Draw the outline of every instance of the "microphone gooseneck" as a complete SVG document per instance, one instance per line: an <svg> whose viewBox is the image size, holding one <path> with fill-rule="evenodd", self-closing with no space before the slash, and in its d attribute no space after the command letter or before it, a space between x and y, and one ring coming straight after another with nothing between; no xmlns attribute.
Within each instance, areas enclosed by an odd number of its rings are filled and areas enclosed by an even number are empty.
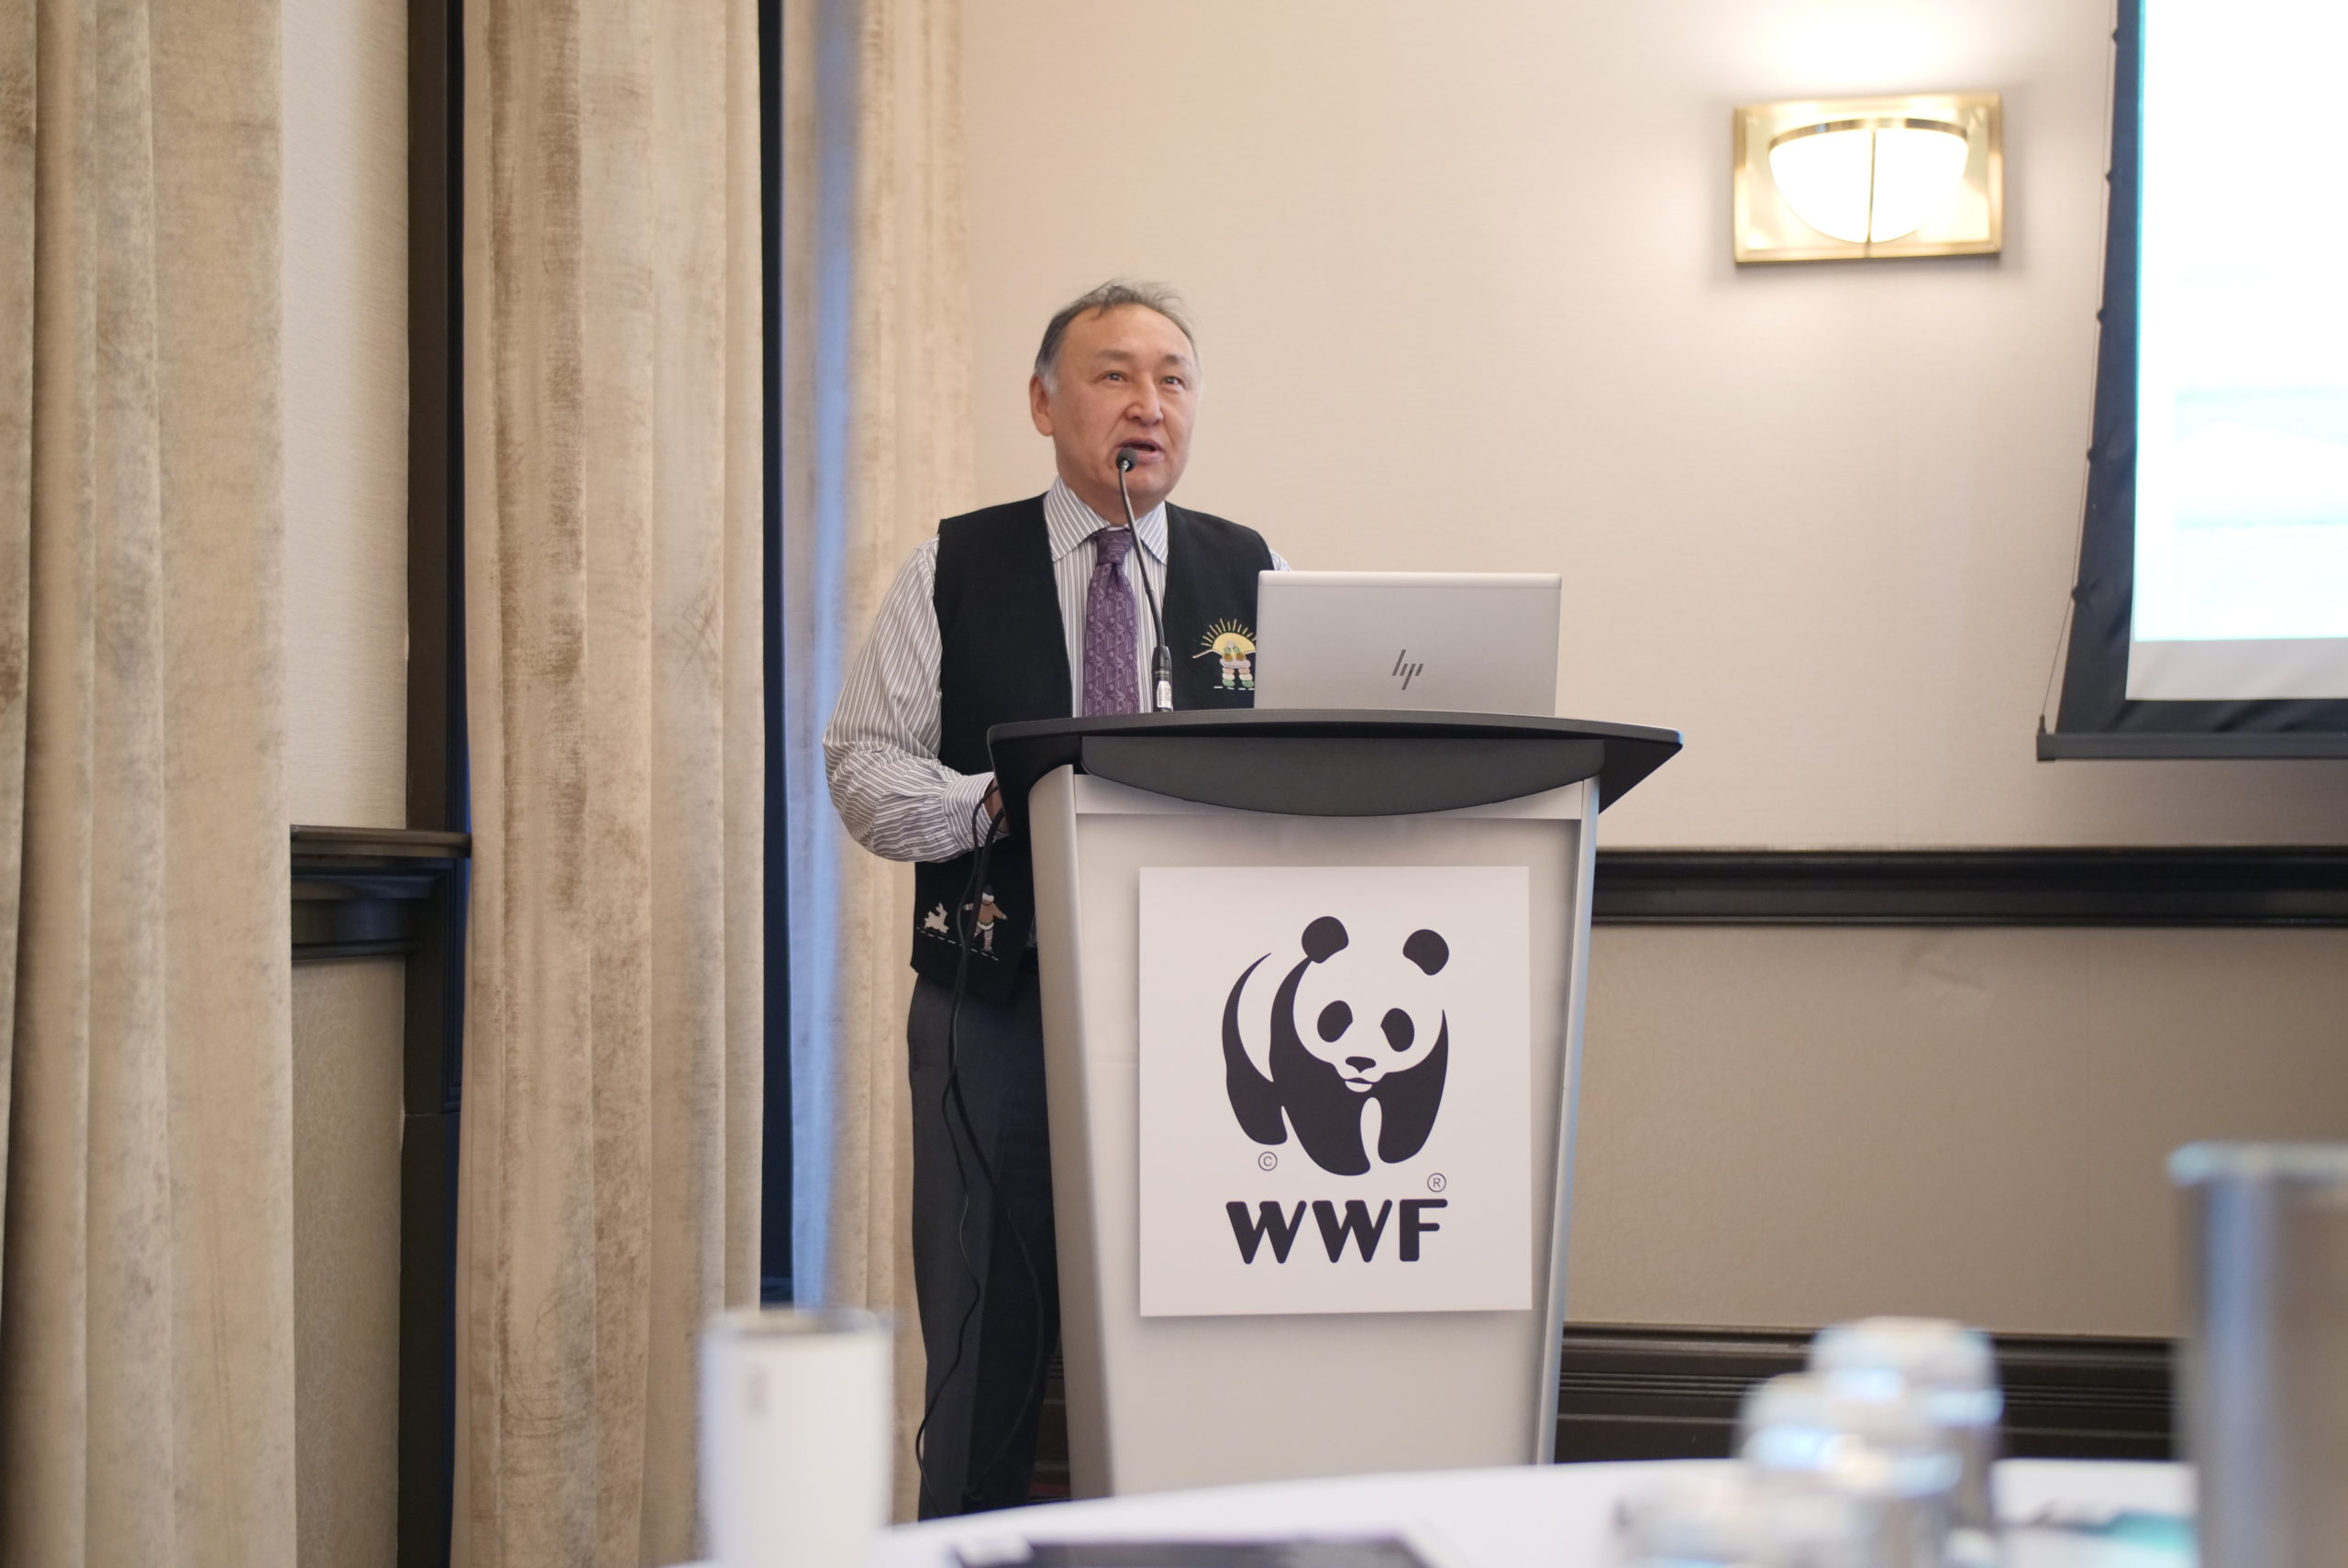
<svg viewBox="0 0 2348 1568"><path fill-rule="evenodd" d="M1137 461L1132 447L1121 447L1116 453L1120 493L1129 529L1134 531L1135 554L1143 580L1145 599L1149 602L1155 643L1152 655L1153 711L1164 712L1173 711L1170 649L1166 641L1157 595L1150 583L1146 552L1139 548L1137 527L1125 477Z"/></svg>

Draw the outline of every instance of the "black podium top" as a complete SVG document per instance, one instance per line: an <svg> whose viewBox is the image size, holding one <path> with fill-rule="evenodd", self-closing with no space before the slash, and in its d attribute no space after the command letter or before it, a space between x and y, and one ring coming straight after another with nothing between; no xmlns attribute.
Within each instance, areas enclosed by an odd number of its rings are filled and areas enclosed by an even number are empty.
<svg viewBox="0 0 2348 1568"><path fill-rule="evenodd" d="M1060 766L1173 798L1244 810L1292 815L1357 816L1415 814L1497 802L1597 778L1601 810L1623 797L1681 747L1678 732L1640 726L1497 714L1383 711L1205 710L1014 723L990 729L990 749L1012 832L1025 834L1029 790L1039 778Z"/></svg>

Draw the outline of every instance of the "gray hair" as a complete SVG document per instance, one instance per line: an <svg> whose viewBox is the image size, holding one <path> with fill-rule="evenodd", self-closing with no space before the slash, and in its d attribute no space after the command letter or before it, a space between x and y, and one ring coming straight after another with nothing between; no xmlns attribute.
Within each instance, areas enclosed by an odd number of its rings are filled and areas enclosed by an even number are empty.
<svg viewBox="0 0 2348 1568"><path fill-rule="evenodd" d="M1043 381L1047 390L1053 388L1058 354L1069 325L1082 315L1130 306L1147 308L1165 317L1181 330L1196 356L1196 339L1179 295L1166 285L1138 281L1113 280L1095 288L1057 312L1047 325L1034 367L1035 374Z"/></svg>

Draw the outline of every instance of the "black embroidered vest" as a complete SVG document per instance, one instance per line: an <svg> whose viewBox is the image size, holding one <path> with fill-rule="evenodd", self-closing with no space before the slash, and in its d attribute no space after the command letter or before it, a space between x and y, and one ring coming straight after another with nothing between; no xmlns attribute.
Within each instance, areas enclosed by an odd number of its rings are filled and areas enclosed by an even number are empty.
<svg viewBox="0 0 2348 1568"><path fill-rule="evenodd" d="M934 602L940 635L941 761L965 774L988 774L987 731L998 723L1071 716L1071 679L1041 496L947 519L939 526ZM1225 520L1168 505L1168 558L1163 602L1164 635L1172 653L1174 703L1178 709L1252 707L1257 574L1272 567L1269 550L1256 532ZM975 932L969 960L969 994L1001 1002L1009 999L1030 951L1034 915L1029 845L1004 840L991 850L984 887L969 889L974 856L916 865L912 966L924 977L952 986L958 957L952 911L968 901ZM1136 613L1146 628L1149 613L1136 585Z"/></svg>

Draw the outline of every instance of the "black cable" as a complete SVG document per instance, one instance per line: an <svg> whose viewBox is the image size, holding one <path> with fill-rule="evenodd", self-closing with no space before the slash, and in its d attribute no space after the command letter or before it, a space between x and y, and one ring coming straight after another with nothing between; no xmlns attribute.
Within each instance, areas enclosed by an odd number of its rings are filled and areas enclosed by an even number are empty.
<svg viewBox="0 0 2348 1568"><path fill-rule="evenodd" d="M1008 1228L1039 1315L1028 1390L1028 1405L1038 1400L1047 1357L1040 1328L1041 1280L1024 1236L1003 1203L1000 1187L978 1134L959 1082L958 1018L967 986L971 938L992 846L1003 824L999 815L988 824L965 883L954 922L958 955L948 1019L946 1083L940 1096L939 1115L958 1121L986 1187L994 1222ZM964 1196L957 1227L958 1253L972 1283L972 1296L957 1327L954 1353L927 1399L914 1440L921 1496L925 1505L936 1502L926 1463L925 1434L939 1402L966 1357L970 1322L984 1309L986 1278L969 1253L967 1228L973 1196L968 1172L949 1125L948 1141ZM1024 1407L982 1465L966 1471L959 1506L974 1501L973 1487L1002 1463L1024 1419ZM972 807L971 826L975 834L983 800Z"/></svg>
<svg viewBox="0 0 2348 1568"><path fill-rule="evenodd" d="M1001 1187L980 1146L959 1087L957 1031L969 955L969 927L966 923L961 932L955 999L948 1017L948 1089L987 1187L993 1221L1009 1231L1038 1316L1026 1398L984 1463L967 1471L962 1502L975 1502L974 1488L1002 1463L1024 1424L1027 1408L1040 1399L1047 1348L1041 1329L1042 1289L1040 1274L1023 1231L1004 1201ZM982 891L985 886L984 871L1001 820L999 816L989 827L970 882ZM972 1272L978 1298L973 1308L982 1303L986 1285Z"/></svg>
<svg viewBox="0 0 2348 1568"><path fill-rule="evenodd" d="M957 1327L954 1353L929 1395L914 1441L921 1499L925 1507L936 1501L926 1466L925 1434L940 1399L963 1361L970 1321L984 1300L984 1278L968 1251L967 1230L972 1192L960 1150L950 1123L947 1126L948 1149L953 1157L962 1198L956 1230L958 1253L973 1285L972 1296ZM969 952L964 915L971 911L973 898L982 884L984 865L997 823L990 823L978 850L971 853L971 869L958 901L954 922L959 950L948 1020L947 1076L939 1099L939 1117L945 1122L952 1106L961 1108L963 1126L975 1157L984 1161L958 1089L958 1009L966 988ZM977 835L983 797L970 808L970 830Z"/></svg>

